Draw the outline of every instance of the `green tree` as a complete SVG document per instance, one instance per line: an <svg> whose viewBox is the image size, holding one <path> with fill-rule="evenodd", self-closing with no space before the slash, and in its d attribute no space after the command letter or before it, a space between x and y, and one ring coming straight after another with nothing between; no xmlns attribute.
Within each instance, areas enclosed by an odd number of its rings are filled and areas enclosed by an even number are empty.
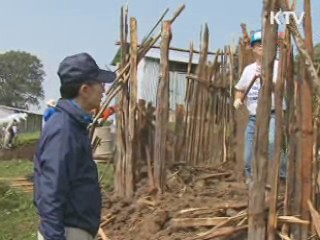
<svg viewBox="0 0 320 240"><path fill-rule="evenodd" d="M35 105L39 106L39 101L44 98L44 93L42 83L44 79L45 73L41 61L35 56L31 54L26 52L16 51L9 51L0 55L0 104L15 107L24 108L28 105Z"/></svg>

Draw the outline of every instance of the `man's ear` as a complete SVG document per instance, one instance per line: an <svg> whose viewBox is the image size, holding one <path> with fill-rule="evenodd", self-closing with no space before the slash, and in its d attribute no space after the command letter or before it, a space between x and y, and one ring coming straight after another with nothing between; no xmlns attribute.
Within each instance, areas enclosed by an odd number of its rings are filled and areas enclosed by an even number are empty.
<svg viewBox="0 0 320 240"><path fill-rule="evenodd" d="M80 87L79 91L79 95L87 95L89 90L89 86L85 84L84 84Z"/></svg>

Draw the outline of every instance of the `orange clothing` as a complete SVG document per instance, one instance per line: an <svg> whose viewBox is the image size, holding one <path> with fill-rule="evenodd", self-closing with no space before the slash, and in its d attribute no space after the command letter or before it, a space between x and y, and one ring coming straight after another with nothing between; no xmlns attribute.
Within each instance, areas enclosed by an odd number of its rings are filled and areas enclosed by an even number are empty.
<svg viewBox="0 0 320 240"><path fill-rule="evenodd" d="M114 106L109 107L103 112L102 117L105 122L110 116L114 114L118 107L116 105ZM92 109L93 114L94 114L98 113L99 109L98 110L94 109L93 111Z"/></svg>
<svg viewBox="0 0 320 240"><path fill-rule="evenodd" d="M117 106L112 106L108 108L104 111L103 116L103 120L106 121L110 116L114 114L117 108Z"/></svg>

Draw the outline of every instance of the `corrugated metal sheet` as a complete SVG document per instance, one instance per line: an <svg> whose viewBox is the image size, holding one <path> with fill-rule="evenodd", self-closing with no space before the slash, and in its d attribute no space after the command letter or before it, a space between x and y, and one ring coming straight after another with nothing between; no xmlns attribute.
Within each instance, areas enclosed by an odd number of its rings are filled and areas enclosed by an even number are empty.
<svg viewBox="0 0 320 240"><path fill-rule="evenodd" d="M160 74L160 65L159 60L149 58L145 58L141 66L139 66L140 70L138 88L138 98L146 100L146 102L151 102L155 107L156 103L157 90ZM186 73L175 71L171 65L172 70L170 73L170 88L169 92L170 96L170 109L175 111L176 104L184 104L184 100L186 89Z"/></svg>
<svg viewBox="0 0 320 240"><path fill-rule="evenodd" d="M146 100L146 102L150 102L154 105L156 104L156 100L157 88L160 74L159 73L160 70L159 61L153 60L148 60L144 59L144 63L142 69L142 74L139 74L140 76L138 80L139 81L138 86L138 98Z"/></svg>
<svg viewBox="0 0 320 240"><path fill-rule="evenodd" d="M186 76L187 74L186 73L171 71L170 74L170 108L171 110L175 110L176 106L176 104L182 104L186 103L184 101L186 90L186 82L187 84Z"/></svg>
<svg viewBox="0 0 320 240"><path fill-rule="evenodd" d="M21 111L29 113L26 121L21 121L18 126L19 128L19 132L21 133L41 131L42 127L42 123L43 119L42 115L34 113L29 112L31 111L26 111L19 109L14 108L5 106L0 106L0 117L3 118L7 117L15 113L17 113L17 111Z"/></svg>

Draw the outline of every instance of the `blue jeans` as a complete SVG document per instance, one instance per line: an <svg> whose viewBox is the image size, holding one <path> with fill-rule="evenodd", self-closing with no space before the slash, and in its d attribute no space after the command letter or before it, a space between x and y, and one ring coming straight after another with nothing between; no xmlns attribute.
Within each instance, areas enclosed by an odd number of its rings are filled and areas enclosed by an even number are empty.
<svg viewBox="0 0 320 240"><path fill-rule="evenodd" d="M256 116L252 115L249 116L249 121L246 129L245 136L245 167L246 177L252 177L253 175L252 169L253 165L254 149L254 140L255 136L256 120ZM276 126L275 115L271 114L269 126L269 159L273 160L275 151L275 140ZM287 156L282 149L281 156L281 160L280 177L282 178L286 178L286 160Z"/></svg>

